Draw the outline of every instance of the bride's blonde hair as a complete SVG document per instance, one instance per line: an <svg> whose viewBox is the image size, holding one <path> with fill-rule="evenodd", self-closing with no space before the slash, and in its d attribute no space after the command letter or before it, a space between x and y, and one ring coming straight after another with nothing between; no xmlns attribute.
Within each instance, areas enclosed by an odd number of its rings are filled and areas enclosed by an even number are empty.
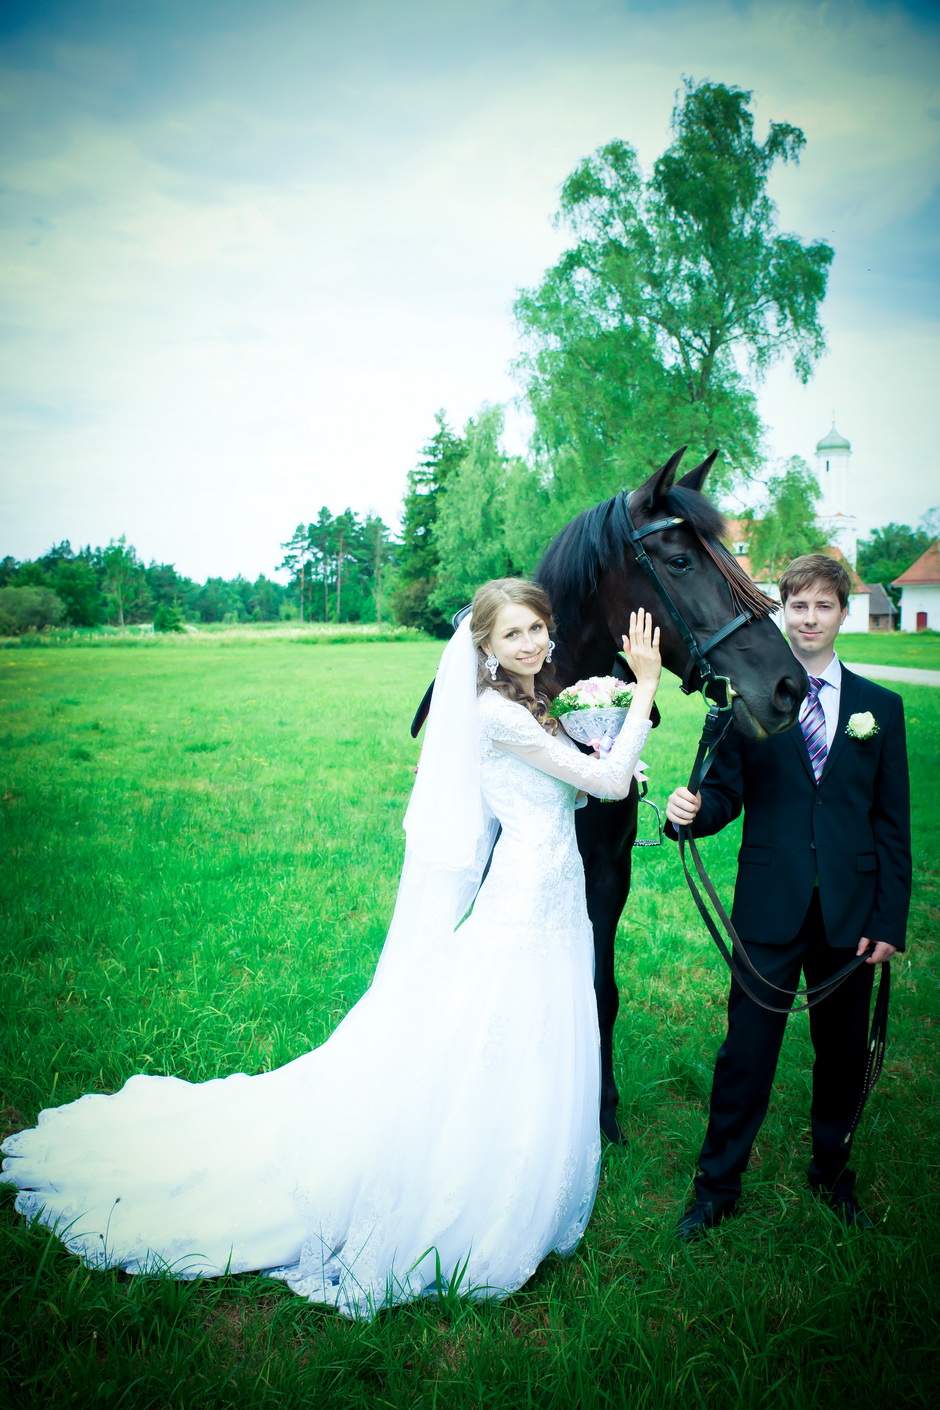
<svg viewBox="0 0 940 1410"><path fill-rule="evenodd" d="M554 627L550 600L544 590L530 581L519 578L501 578L484 583L475 593L472 604L470 626L472 642L477 652L478 662L477 688L479 694L485 689L493 689L508 699L524 705L548 733L555 734L559 724L549 713L549 705L561 691L553 667L547 661L534 679L535 695L528 694L498 666L495 679L491 678L485 666L486 651L482 644L490 638L499 610L508 603L526 607L543 620L550 634Z"/></svg>

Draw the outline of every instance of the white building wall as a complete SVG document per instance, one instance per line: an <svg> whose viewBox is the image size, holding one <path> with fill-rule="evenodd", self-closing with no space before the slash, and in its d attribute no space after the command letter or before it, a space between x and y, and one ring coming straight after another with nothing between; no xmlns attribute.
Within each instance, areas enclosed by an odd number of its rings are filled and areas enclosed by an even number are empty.
<svg viewBox="0 0 940 1410"><path fill-rule="evenodd" d="M856 518L852 512L850 477L851 449L847 447L834 447L820 450L817 445L816 456L816 477L820 486L821 496L816 521L825 534L827 544L839 548L850 565L854 568L857 558L858 531Z"/></svg>
<svg viewBox="0 0 940 1410"><path fill-rule="evenodd" d="M821 502L819 508L820 518L826 519L848 512L848 466L851 452L842 449L834 448L816 452L816 473L821 492Z"/></svg>
<svg viewBox="0 0 940 1410"><path fill-rule="evenodd" d="M844 512L830 517L817 516L816 523L823 531L828 545L838 547L849 564L854 568L857 561L858 535L856 517Z"/></svg>
<svg viewBox="0 0 940 1410"><path fill-rule="evenodd" d="M903 585L900 608L901 612L901 630L913 632L917 630L917 613L927 612L927 628L940 631L940 584Z"/></svg>
<svg viewBox="0 0 940 1410"><path fill-rule="evenodd" d="M849 596L849 611L842 630L848 632L866 632L870 631L869 614L869 593L854 593Z"/></svg>

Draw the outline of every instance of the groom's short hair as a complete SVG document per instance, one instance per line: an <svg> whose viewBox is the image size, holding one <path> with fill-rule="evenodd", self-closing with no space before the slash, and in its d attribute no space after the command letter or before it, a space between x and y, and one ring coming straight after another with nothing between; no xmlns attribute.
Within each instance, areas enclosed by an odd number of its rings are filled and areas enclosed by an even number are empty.
<svg viewBox="0 0 940 1410"><path fill-rule="evenodd" d="M778 586L781 602L785 605L790 596L807 590L815 583L822 581L837 595L842 609L847 606L852 584L849 573L842 563L824 554L805 554L793 560L781 575Z"/></svg>

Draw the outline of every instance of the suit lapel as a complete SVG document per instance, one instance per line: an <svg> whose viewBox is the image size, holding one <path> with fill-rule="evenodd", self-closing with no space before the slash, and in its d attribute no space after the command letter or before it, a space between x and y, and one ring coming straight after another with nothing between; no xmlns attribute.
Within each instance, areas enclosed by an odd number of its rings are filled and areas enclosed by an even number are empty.
<svg viewBox="0 0 940 1410"><path fill-rule="evenodd" d="M809 757L805 739L799 719L787 732L793 746L805 769L809 779L814 788L816 787L816 780Z"/></svg>
<svg viewBox="0 0 940 1410"><path fill-rule="evenodd" d="M820 778L820 784L824 781L832 768L842 749L846 738L846 726L850 715L856 711L861 685L859 677L846 669L843 664L838 723L835 736L828 751L826 760Z"/></svg>

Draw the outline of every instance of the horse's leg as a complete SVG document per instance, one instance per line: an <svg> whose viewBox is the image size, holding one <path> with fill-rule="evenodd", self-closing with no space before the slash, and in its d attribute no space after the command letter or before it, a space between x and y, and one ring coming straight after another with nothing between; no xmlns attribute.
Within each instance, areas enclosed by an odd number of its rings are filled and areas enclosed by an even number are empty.
<svg viewBox="0 0 940 1410"><path fill-rule="evenodd" d="M591 799L586 807L576 813L578 840L584 863L588 912L594 931L595 968L594 983L599 1020L601 1065L600 1130L611 1142L622 1144L623 1138L615 1116L619 1098L613 1067L613 1030L619 1006L619 997L615 974L615 940L617 925L629 891L632 855L631 850L637 827L637 799L635 785L629 798L617 803L599 803Z"/></svg>

